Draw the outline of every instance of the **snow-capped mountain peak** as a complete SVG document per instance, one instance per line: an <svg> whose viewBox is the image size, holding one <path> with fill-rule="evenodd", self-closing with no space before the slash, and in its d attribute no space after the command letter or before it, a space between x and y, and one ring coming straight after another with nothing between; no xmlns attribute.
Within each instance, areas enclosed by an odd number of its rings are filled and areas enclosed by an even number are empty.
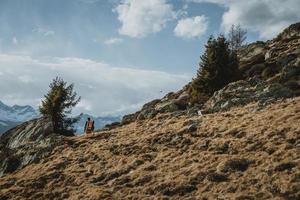
<svg viewBox="0 0 300 200"><path fill-rule="evenodd" d="M39 117L39 115L37 111L35 109L28 105L24 106L15 105L13 106L9 106L0 101L0 133L13 127L23 122Z"/></svg>

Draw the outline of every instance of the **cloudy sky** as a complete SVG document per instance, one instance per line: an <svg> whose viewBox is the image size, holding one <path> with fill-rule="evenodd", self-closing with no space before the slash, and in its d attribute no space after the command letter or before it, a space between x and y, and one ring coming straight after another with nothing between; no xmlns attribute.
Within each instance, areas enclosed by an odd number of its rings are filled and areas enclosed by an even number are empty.
<svg viewBox="0 0 300 200"><path fill-rule="evenodd" d="M9 105L18 104L23 105L27 104L37 107L43 95L47 92L49 84L55 76L60 76L70 83L74 83L77 93L82 96L82 100L75 110L75 113L83 112L98 115L112 115L128 113L137 110L144 103L152 99L160 97L170 91L177 91L193 77L198 67L199 57L203 51L203 46L211 34L225 33L232 24L239 24L248 30L248 42L259 40L267 40L275 36L285 27L292 23L300 21L300 0L0 0L0 100Z"/></svg>

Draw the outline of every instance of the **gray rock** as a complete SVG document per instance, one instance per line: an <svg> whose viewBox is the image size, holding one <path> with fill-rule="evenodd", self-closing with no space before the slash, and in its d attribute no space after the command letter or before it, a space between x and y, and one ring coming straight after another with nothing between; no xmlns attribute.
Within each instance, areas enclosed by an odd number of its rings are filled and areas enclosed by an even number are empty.
<svg viewBox="0 0 300 200"><path fill-rule="evenodd" d="M265 52L265 43L261 42L257 42L252 44L251 44L247 46L243 47L244 48L240 50L240 57L241 57L240 61L243 62L247 62L251 61L251 62L257 58L263 56L264 58Z"/></svg>
<svg viewBox="0 0 300 200"><path fill-rule="evenodd" d="M265 59L266 50L265 45L267 45L263 42L257 42L249 45L247 45L243 47L239 50L240 65L240 69L243 71L249 70L253 65L263 63Z"/></svg>
<svg viewBox="0 0 300 200"><path fill-rule="evenodd" d="M194 132L197 131L198 127L197 123L192 123L194 124L189 125L186 130L188 133Z"/></svg>
<svg viewBox="0 0 300 200"><path fill-rule="evenodd" d="M299 80L300 72L300 66L290 65L285 66L282 70L282 71L280 75L281 80L283 81L287 81L292 79L293 78L294 78Z"/></svg>
<svg viewBox="0 0 300 200"><path fill-rule="evenodd" d="M152 108L151 109L143 110L141 111L137 117L138 120L150 119L156 116L158 112L158 111Z"/></svg>
<svg viewBox="0 0 300 200"><path fill-rule="evenodd" d="M295 49L292 53L292 54L299 55L300 53L300 48Z"/></svg>
<svg viewBox="0 0 300 200"><path fill-rule="evenodd" d="M264 103L276 101L278 99L287 98L292 97L294 93L288 88L283 85L278 83L272 84L262 81L256 81L257 85L253 86L253 80L246 81L242 80L237 82L231 83L226 86L222 89L214 93L214 94L206 103L204 107L206 112L215 112L227 110L232 107L245 105L251 102L258 102L262 105L267 105Z"/></svg>
<svg viewBox="0 0 300 200"><path fill-rule="evenodd" d="M140 113L141 112L135 112L137 113L130 114L123 116L121 123L123 125L128 124L135 121Z"/></svg>
<svg viewBox="0 0 300 200"><path fill-rule="evenodd" d="M185 109L187 108L191 98L190 94L186 91L184 92L176 99L175 100L175 104L181 109Z"/></svg>
<svg viewBox="0 0 300 200"><path fill-rule="evenodd" d="M153 109L157 104L161 102L161 100L160 99L156 99L154 100L150 101L152 102L147 103L144 105L143 106L141 110L146 110Z"/></svg>
<svg viewBox="0 0 300 200"><path fill-rule="evenodd" d="M3 134L0 138L0 177L8 173L11 173L28 165L34 163L40 162L40 160L51 154L52 150L63 142L63 136L59 135L53 133L53 129L51 124L43 119L36 119L22 124L10 130Z"/></svg>
<svg viewBox="0 0 300 200"><path fill-rule="evenodd" d="M267 60L271 58L271 51L267 51L265 55L265 60Z"/></svg>
<svg viewBox="0 0 300 200"><path fill-rule="evenodd" d="M155 111L156 109L159 113L172 112L179 110L179 108L175 102L174 99L173 101L169 101L162 103L160 103L155 106Z"/></svg>

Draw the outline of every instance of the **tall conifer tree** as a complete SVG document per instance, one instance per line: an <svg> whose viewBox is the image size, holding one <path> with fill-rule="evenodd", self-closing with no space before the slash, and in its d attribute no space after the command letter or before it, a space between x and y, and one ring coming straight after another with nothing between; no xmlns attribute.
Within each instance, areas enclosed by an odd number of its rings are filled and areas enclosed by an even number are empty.
<svg viewBox="0 0 300 200"><path fill-rule="evenodd" d="M42 102L42 104L39 109L42 115L47 119L52 122L54 132L59 134L66 135L72 135L75 131L73 128L73 124L79 120L74 118L69 118L67 115L71 113L73 107L77 105L81 97L77 98L77 93L73 91L74 85L72 84L68 85L62 78L56 77L50 85L50 91L45 95L45 99Z"/></svg>
<svg viewBox="0 0 300 200"><path fill-rule="evenodd" d="M224 36L220 35L217 39L211 36L208 41L205 47L206 48L204 54L200 58L199 68L197 72L197 77L192 81L191 88L191 92L194 99L200 101L204 101L216 91L220 89L229 83L236 80L240 78L238 67L238 60L235 52L229 49L229 44Z"/></svg>

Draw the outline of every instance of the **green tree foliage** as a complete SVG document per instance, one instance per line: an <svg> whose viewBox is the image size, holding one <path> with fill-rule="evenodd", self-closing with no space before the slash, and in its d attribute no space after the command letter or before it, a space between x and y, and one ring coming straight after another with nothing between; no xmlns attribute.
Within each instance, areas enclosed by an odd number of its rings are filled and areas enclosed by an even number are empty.
<svg viewBox="0 0 300 200"><path fill-rule="evenodd" d="M66 116L71 113L73 107L74 107L80 102L80 98L81 97L77 98L77 93L73 91L74 85L72 84L68 85L62 78L56 77L50 85L49 84L50 89L48 93L44 97L46 98L42 101L42 105L38 108L43 116L44 117L52 122L54 132L60 134L64 135L69 136L74 134L73 124L77 122L79 119L70 118Z"/></svg>
<svg viewBox="0 0 300 200"><path fill-rule="evenodd" d="M206 101L214 92L220 89L229 83L239 79L240 75L238 67L238 60L236 52L229 49L229 43L223 35L221 35L216 39L211 36L208 41L205 47L206 49L204 53L200 58L199 69L198 69L196 78L192 81L190 89L193 99L193 101L202 102Z"/></svg>

